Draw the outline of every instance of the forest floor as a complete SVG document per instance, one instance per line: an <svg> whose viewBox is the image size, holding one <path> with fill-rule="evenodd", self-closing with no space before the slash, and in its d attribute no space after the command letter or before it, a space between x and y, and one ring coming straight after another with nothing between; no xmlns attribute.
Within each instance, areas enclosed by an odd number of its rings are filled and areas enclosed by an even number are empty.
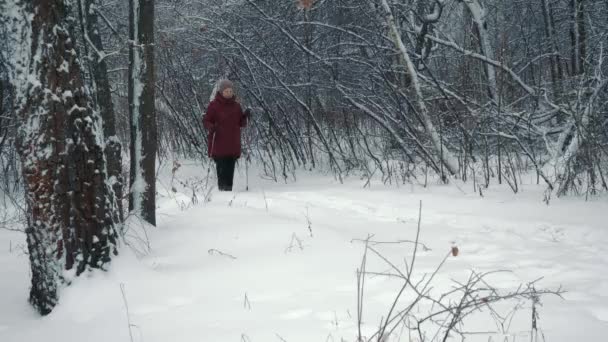
<svg viewBox="0 0 608 342"><path fill-rule="evenodd" d="M192 165L179 168L172 182L171 168L163 168L159 179L158 228L149 229L146 238L132 219L127 238L130 246L123 245L109 272L94 272L78 279L61 293L60 303L51 315L39 318L28 304L29 270L23 233L0 230L0 342L46 341L136 342L270 342L357 341L357 273L366 247L361 241L372 235L373 241L415 240L421 201L422 205L420 240L413 276L415 281L430 276L454 245L459 248L459 256L450 256L434 278L432 295L437 296L451 289L455 281L465 282L473 272L505 271L488 275L487 282L504 294L534 280L537 289L565 290L562 296L543 296L538 311L538 342L604 342L608 333L608 200L604 197L587 201L579 198L554 199L548 207L543 201L544 186L526 185L519 194L513 194L508 187L492 186L481 198L472 185L386 186L375 180L364 189L364 181L354 177L341 184L330 176L300 173L296 183L274 183L252 176L249 191L245 191L244 170L238 169L235 193L211 193L207 203L200 192L193 204L191 188L208 170ZM487 308L464 321L468 341L531 341L532 301L520 300L494 305L494 315ZM387 314L403 282L397 278L371 274L364 280L362 334L369 337ZM387 259L404 270L404 259L410 263L414 244L406 243L373 245ZM368 253L366 271L380 273L393 271L381 258ZM400 329L387 342L409 341L408 332ZM415 295L407 290L398 304L398 310L405 308ZM411 312L421 318L433 308L422 304Z"/></svg>

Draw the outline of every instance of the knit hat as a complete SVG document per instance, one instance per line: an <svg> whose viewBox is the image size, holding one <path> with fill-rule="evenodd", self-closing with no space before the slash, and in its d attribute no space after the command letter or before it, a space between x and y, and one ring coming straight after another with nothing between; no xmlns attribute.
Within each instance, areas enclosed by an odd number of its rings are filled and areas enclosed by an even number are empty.
<svg viewBox="0 0 608 342"><path fill-rule="evenodd" d="M224 91L224 90L229 88L233 88L233 84L230 80L224 79L220 81L218 89L220 93Z"/></svg>

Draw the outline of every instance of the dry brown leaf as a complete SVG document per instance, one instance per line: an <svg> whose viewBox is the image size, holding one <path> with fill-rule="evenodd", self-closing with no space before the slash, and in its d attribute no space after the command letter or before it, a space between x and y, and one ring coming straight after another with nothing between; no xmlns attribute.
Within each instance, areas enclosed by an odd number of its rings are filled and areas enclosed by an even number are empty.
<svg viewBox="0 0 608 342"><path fill-rule="evenodd" d="M313 5L315 0L298 0L298 7L302 9L307 9L305 10L311 9Z"/></svg>

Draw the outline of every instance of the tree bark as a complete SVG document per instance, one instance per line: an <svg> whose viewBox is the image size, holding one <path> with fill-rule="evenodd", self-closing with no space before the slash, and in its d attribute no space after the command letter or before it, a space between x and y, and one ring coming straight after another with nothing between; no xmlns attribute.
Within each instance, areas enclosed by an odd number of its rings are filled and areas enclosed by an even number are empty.
<svg viewBox="0 0 608 342"><path fill-rule="evenodd" d="M113 189L118 200L117 202L121 220L123 220L123 209L122 205L123 189L121 143L116 134L116 121L114 108L112 100L110 83L108 76L106 58L101 37L99 33L99 23L97 11L97 0L80 0L81 18L84 23L85 28L83 34L86 40L85 44L91 44L88 57L95 90L97 108L99 109L103 122L103 129L105 140L105 148L104 152L107 162L108 175Z"/></svg>
<svg viewBox="0 0 608 342"><path fill-rule="evenodd" d="M156 226L155 213L155 170L155 165L157 150L157 131L154 102L155 94L154 53L154 0L130 0L129 5L129 17L130 34L129 93L130 125L131 136L130 151L131 156L130 169L130 193L129 210L151 224Z"/></svg>
<svg viewBox="0 0 608 342"><path fill-rule="evenodd" d="M584 0L571 0L570 3L572 15L571 42L572 46L571 67L573 75L579 75L584 73L584 64L586 56L586 31L584 14Z"/></svg>
<svg viewBox="0 0 608 342"><path fill-rule="evenodd" d="M423 124L427 135L431 141L436 154L439 156L440 164L445 166L451 175L459 175L459 169L457 160L444 144L441 136L435 127L431 119L425 102L416 68L410 58L406 47L403 42L390 7L387 0L382 0L382 6L386 15L385 20L390 29L391 37L400 55L402 62L408 73L410 80L414 101L412 101L416 111L421 118Z"/></svg>
<svg viewBox="0 0 608 342"><path fill-rule="evenodd" d="M480 54L492 60L495 59L487 27L486 16L487 15L485 7L480 0L467 0L463 2L472 16L479 39ZM496 71L494 67L488 63L483 63L485 72L488 82L487 88L489 96L494 103L498 104L499 99L498 88L496 76Z"/></svg>
<svg viewBox="0 0 608 342"><path fill-rule="evenodd" d="M549 0L542 0L542 9L545 28L545 33L550 45L550 52L555 55L550 57L550 62L552 81L554 85L554 92L558 95L561 85L561 81L563 80L564 76L559 49L553 13L553 9Z"/></svg>
<svg viewBox="0 0 608 342"><path fill-rule="evenodd" d="M17 10L10 43L16 57L11 66L11 78L16 91L15 103L21 124L18 137L17 146L21 159L27 205L27 240L32 276L30 301L41 314L49 314L58 301L58 290L61 285L69 283L71 276L80 274L90 268L103 268L117 252L115 223L118 218L114 194L107 181L106 163L102 146L101 117L93 108L92 100L83 82L82 69L75 48L75 37L71 36L70 8L64 0L12 0L9 5Z"/></svg>

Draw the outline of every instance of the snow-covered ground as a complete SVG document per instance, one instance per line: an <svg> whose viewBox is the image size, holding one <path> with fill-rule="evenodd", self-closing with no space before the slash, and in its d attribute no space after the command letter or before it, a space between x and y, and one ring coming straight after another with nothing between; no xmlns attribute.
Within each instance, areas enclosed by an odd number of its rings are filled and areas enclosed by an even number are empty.
<svg viewBox="0 0 608 342"><path fill-rule="evenodd" d="M385 186L373 181L370 188L363 188L364 181L348 178L343 185L329 176L300 174L296 183L276 184L253 177L249 192L244 191L244 170L239 170L235 193L212 193L210 202L191 203L192 193L174 181L177 192L171 192L169 169L161 176L158 227L147 232L151 251L143 257L124 245L109 272L96 272L80 279L62 292L60 304L50 316L39 318L27 304L29 281L27 256L23 252L24 237L17 232L0 231L0 342L47 341L129 342L129 321L134 341L287 342L355 341L357 329L357 270L360 266L365 244L358 242L372 234L375 241L414 240L416 233L419 205L422 200L421 241L427 248L419 248L414 274L416 280L431 273L455 244L461 253L456 257L449 257L434 281L434 295L449 289L453 281L465 281L475 271L511 270L490 275L487 281L505 292L544 276L535 287L566 290L562 298L553 295L541 299L538 324L547 342L604 342L608 333L608 202L605 197L589 201L573 198L553 200L549 207L542 202L544 186L528 185L521 194L513 195L508 188L492 187L483 198L473 192L472 185ZM503 327L488 313L476 315L463 329L469 332L494 332L467 336L471 341L530 341L531 303L523 300ZM386 316L402 282L396 278L370 275L365 280L362 334L369 336ZM405 258L410 261L412 243L374 245L388 260L403 267ZM183 182L203 176L207 170L184 165L175 176ZM366 270L370 272L391 272L387 264L370 253ZM495 306L505 315L519 302L510 302ZM134 236L138 233L135 227L128 241L141 252L141 245ZM388 341L417 341L403 332L400 340L396 335ZM405 293L399 305L406 306L413 293ZM121 285L128 303L128 318ZM416 308L421 315L427 307Z"/></svg>

